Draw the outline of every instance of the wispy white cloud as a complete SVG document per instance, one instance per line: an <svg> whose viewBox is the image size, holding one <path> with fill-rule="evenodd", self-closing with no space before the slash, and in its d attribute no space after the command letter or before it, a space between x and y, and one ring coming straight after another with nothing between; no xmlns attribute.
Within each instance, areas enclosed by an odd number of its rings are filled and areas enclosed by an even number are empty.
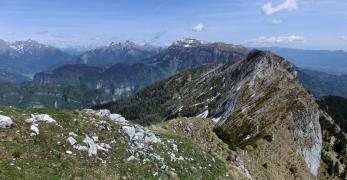
<svg viewBox="0 0 347 180"><path fill-rule="evenodd" d="M195 32L205 32L205 30L206 32L205 27L203 23L201 23L197 24L196 26L194 26L192 30Z"/></svg>
<svg viewBox="0 0 347 180"><path fill-rule="evenodd" d="M283 22L283 20L279 19L273 19L271 22L272 24L277 25L284 23Z"/></svg>
<svg viewBox="0 0 347 180"><path fill-rule="evenodd" d="M42 35L49 34L49 31L40 31L35 33L37 35Z"/></svg>
<svg viewBox="0 0 347 180"><path fill-rule="evenodd" d="M305 40L305 37L296 35L291 35L289 36L275 36L269 37L261 36L247 41L248 43L261 44L267 44L284 43L288 43L301 41L301 42Z"/></svg>
<svg viewBox="0 0 347 180"><path fill-rule="evenodd" d="M160 31L156 33L155 34L153 38L151 39L154 40L158 40L167 33L166 29L165 31Z"/></svg>
<svg viewBox="0 0 347 180"><path fill-rule="evenodd" d="M262 9L265 15L270 15L281 12L285 11L289 12L298 9L298 4L297 0L285 0L284 2L276 6L275 6L270 2L267 3L263 5Z"/></svg>
<svg viewBox="0 0 347 180"><path fill-rule="evenodd" d="M340 40L345 41L347 41L347 36L342 36L341 35Z"/></svg>

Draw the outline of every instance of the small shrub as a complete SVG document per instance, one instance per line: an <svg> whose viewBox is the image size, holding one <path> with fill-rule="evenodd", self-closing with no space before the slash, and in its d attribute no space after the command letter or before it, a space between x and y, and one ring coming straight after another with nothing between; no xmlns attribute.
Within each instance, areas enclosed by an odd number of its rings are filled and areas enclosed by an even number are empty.
<svg viewBox="0 0 347 180"><path fill-rule="evenodd" d="M22 151L20 150L15 150L12 154L13 157L16 158L20 158L22 154Z"/></svg>
<svg viewBox="0 0 347 180"><path fill-rule="evenodd" d="M289 169L292 175L293 173L293 175L298 173L296 172L298 171L296 167L290 167Z"/></svg>
<svg viewBox="0 0 347 180"><path fill-rule="evenodd" d="M272 135L266 134L263 138L269 142L272 142L273 138L272 140Z"/></svg>
<svg viewBox="0 0 347 180"><path fill-rule="evenodd" d="M267 169L268 165L267 167L267 163L265 163L261 165L266 169Z"/></svg>

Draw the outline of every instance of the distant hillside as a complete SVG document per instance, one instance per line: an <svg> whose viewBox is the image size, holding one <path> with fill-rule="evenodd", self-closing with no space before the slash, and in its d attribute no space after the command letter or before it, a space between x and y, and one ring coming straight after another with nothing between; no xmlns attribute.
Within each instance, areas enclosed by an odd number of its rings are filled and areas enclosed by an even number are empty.
<svg viewBox="0 0 347 180"><path fill-rule="evenodd" d="M301 68L314 70L316 71L320 71L332 74L347 74L347 52L343 51L316 50L289 49L289 48L268 47L270 48L260 48L271 51L281 56L286 58L297 66Z"/></svg>
<svg viewBox="0 0 347 180"><path fill-rule="evenodd" d="M318 102L321 108L325 110L342 129L347 133L347 99L341 97L335 96L327 96L319 99Z"/></svg>
<svg viewBox="0 0 347 180"><path fill-rule="evenodd" d="M7 71L9 70L0 69L0 84L3 83L20 83L28 80L29 78L26 77L22 75L11 72Z"/></svg>
<svg viewBox="0 0 347 180"><path fill-rule="evenodd" d="M43 44L37 42L32 40L24 41L18 41L11 43L0 40L0 68L12 73L18 74L24 76L33 76L35 73L43 71L51 70L65 64L69 64L74 63L74 59L72 55L67 54L60 50L54 47Z"/></svg>
<svg viewBox="0 0 347 180"><path fill-rule="evenodd" d="M298 76L301 83L314 95L318 97L332 95L339 96L347 98L347 75L332 75L327 73L316 71L309 70L305 69L300 69L299 67L298 72Z"/></svg>

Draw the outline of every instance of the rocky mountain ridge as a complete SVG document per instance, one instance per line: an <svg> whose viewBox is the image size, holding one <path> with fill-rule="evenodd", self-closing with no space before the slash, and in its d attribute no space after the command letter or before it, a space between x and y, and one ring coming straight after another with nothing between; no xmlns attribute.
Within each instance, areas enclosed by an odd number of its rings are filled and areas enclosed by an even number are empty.
<svg viewBox="0 0 347 180"><path fill-rule="evenodd" d="M302 69L298 68L298 74L300 82L314 95L317 97L327 96L331 95L336 96L340 96L346 98L347 98L347 75L335 75L324 73L325 72L314 71L306 69Z"/></svg>
<svg viewBox="0 0 347 180"><path fill-rule="evenodd" d="M47 177L86 178L104 177L109 178L135 179L140 177L159 179L191 178L224 179L341 179L346 178L345 156L346 136L328 115L319 109L314 97L299 83L294 66L284 59L272 53L255 50L248 54L247 58L228 62L223 64L208 64L188 70L153 84L124 100L95 107L100 110L79 110L71 111L39 109L21 110L10 108L1 108L0 114L1 136L6 138L0 142L4 148L0 148L2 159L7 159L0 164L4 177L23 177L26 173L31 172L30 177L40 177L43 172ZM35 162L31 157L49 157ZM111 112L103 108L111 109Z"/></svg>
<svg viewBox="0 0 347 180"><path fill-rule="evenodd" d="M280 57L268 52L255 51L247 56L247 60L232 62L225 65L208 65L185 72L155 84L146 88L127 99L95 108L108 108L115 112L123 114L128 119L144 124L151 124L178 117L196 117L211 118L215 123L214 132L231 148L242 154L240 158L244 163L250 177L277 179L309 179L320 176L321 168L322 135L319 120L319 110L314 98L307 92L297 80L297 73L292 65Z"/></svg>

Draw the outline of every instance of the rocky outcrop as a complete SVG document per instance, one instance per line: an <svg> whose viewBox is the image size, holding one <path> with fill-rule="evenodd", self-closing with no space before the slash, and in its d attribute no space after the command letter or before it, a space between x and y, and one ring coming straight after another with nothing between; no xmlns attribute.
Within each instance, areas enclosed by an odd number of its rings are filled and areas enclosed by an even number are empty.
<svg viewBox="0 0 347 180"><path fill-rule="evenodd" d="M129 119L140 123L149 124L165 119L167 120L179 116L193 117L197 116L211 118L215 123L215 132L232 149L238 152L238 158L250 175L262 179L296 179L310 179L317 175L320 165L320 157L322 146L322 138L319 120L319 110L315 100L297 80L297 73L289 62L280 57L269 52L254 51L244 60L224 65L208 65L185 72L146 88L128 99L110 104L109 109L122 114Z"/></svg>

